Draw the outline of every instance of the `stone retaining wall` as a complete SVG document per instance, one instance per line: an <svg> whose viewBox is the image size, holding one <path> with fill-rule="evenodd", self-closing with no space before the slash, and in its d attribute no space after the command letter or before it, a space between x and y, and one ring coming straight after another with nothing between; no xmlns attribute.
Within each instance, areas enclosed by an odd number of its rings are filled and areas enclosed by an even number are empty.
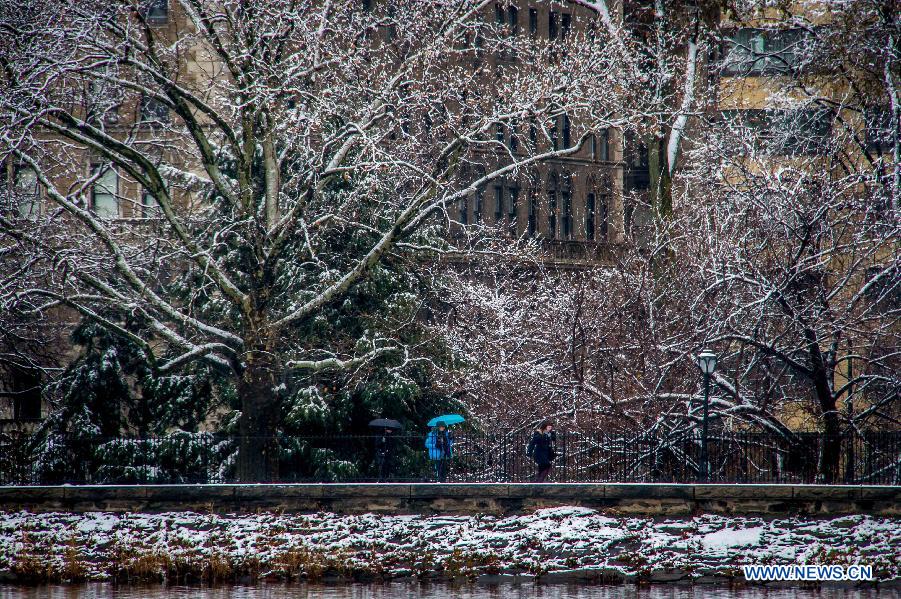
<svg viewBox="0 0 901 599"><path fill-rule="evenodd" d="M329 511L339 513L477 513L512 514L539 508L571 505L610 510L621 514L680 515L707 512L729 514L833 514L864 513L893 516L901 515L901 486L887 486L639 484L262 484L106 486L102 485L0 487L0 510L59 511L109 511L116 512L188 510L222 512L277 510L296 512Z"/></svg>

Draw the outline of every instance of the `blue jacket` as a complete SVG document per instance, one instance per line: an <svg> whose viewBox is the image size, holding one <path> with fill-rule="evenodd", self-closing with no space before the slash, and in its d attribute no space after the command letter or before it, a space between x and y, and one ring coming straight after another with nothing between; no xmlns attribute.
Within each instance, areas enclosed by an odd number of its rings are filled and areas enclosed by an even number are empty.
<svg viewBox="0 0 901 599"><path fill-rule="evenodd" d="M427 435L425 442L425 446L428 451L430 460L438 460L450 458L453 453L453 438L447 431L440 433L436 428Z"/></svg>

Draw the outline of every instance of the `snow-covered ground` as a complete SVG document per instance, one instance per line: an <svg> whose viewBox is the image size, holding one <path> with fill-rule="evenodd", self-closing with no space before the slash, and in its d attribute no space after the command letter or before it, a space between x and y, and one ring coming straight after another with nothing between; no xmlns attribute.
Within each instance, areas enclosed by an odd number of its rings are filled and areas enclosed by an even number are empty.
<svg viewBox="0 0 901 599"><path fill-rule="evenodd" d="M826 518L785 517L781 519L708 515L678 519L612 517L587 508L568 507L539 510L524 516L411 516L263 513L226 515L179 512L149 514L0 512L0 579L181 580L201 579L212 580L345 577L361 579L376 578L537 575L547 580L583 578L597 580L704 580L739 577L741 564L871 564L879 581L898 580L901 561L901 520L860 515Z"/></svg>

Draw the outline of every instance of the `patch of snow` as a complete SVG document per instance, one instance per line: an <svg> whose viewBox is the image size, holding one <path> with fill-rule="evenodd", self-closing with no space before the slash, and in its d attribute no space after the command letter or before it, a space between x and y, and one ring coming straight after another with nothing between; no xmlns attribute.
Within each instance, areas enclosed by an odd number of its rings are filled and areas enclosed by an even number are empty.
<svg viewBox="0 0 901 599"><path fill-rule="evenodd" d="M763 531L763 527L752 527L754 528L738 529L726 528L716 532L705 535L701 540L704 549L719 550L737 547L756 546L760 544Z"/></svg>

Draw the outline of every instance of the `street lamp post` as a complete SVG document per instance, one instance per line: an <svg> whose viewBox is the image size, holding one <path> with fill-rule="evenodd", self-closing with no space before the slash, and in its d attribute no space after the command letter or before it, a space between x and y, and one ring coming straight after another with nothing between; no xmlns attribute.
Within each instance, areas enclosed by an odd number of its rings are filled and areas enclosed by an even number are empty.
<svg viewBox="0 0 901 599"><path fill-rule="evenodd" d="M711 376L715 370L717 363L717 355L708 349L704 349L697 357L697 364L703 375L704 381L704 397L702 423L702 432L699 474L698 478L700 482L707 482L709 475L708 442L709 393L710 381Z"/></svg>

